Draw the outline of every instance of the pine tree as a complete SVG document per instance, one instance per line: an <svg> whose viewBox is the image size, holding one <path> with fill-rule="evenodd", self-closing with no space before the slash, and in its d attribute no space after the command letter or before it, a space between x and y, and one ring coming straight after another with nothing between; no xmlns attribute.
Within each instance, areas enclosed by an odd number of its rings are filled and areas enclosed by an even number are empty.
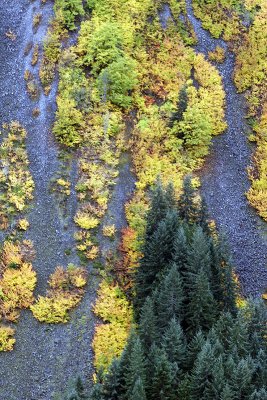
<svg viewBox="0 0 267 400"><path fill-rule="evenodd" d="M112 363L109 368L108 372L105 377L103 387L104 400L118 400L123 392L122 381L122 372L120 364L120 362L118 359L114 359Z"/></svg>
<svg viewBox="0 0 267 400"><path fill-rule="evenodd" d="M200 329L194 336L189 343L188 348L186 360L187 369L190 370L191 370L198 355L203 347L205 343L205 339L204 335Z"/></svg>
<svg viewBox="0 0 267 400"><path fill-rule="evenodd" d="M184 274L186 262L187 260L187 252L189 247L187 238L184 229L185 228L181 226L178 230L174 241L173 248L173 259L176 264L177 265L180 272Z"/></svg>
<svg viewBox="0 0 267 400"><path fill-rule="evenodd" d="M255 360L255 368L253 381L256 385L256 387L260 387L265 385L267 382L267 356L266 352L262 349L260 349Z"/></svg>
<svg viewBox="0 0 267 400"><path fill-rule="evenodd" d="M254 371L254 365L253 360L249 357L245 359L242 359L237 363L232 375L230 384L234 392L236 397L239 399L247 398L251 393L252 384L252 379Z"/></svg>
<svg viewBox="0 0 267 400"><path fill-rule="evenodd" d="M215 393L213 391L214 385L213 387L214 378L213 374L216 363L216 358L214 355L212 346L209 340L207 340L204 345L202 349L198 355L194 366L191 378L190 391L190 400L216 400L216 397L213 397ZM220 386L222 386L224 380L222 374L221 379Z"/></svg>
<svg viewBox="0 0 267 400"><path fill-rule="evenodd" d="M179 320L183 320L183 304L184 300L183 285L182 279L178 271L177 265L173 263L168 273L159 286L156 302L156 307L159 330L160 328L163 332L167 326L172 318Z"/></svg>
<svg viewBox="0 0 267 400"><path fill-rule="evenodd" d="M159 279L161 273L170 262L172 260L173 246L175 235L179 227L179 220L176 212L173 211L168 213L165 219L161 221L155 233L151 236L150 240L145 242L144 251L144 255L137 270L136 277L136 299L135 304L137 312L139 312L147 296L151 294L156 279Z"/></svg>
<svg viewBox="0 0 267 400"><path fill-rule="evenodd" d="M147 215L146 241L153 235L157 228L159 224L166 216L168 211L172 209L175 202L174 197L173 188L171 184L167 186L166 192L163 187L160 179L157 179L156 185L152 193L151 199L151 203L149 211Z"/></svg>
<svg viewBox="0 0 267 400"><path fill-rule="evenodd" d="M188 276L186 278L190 283L191 274L197 274L200 269L204 269L209 278L211 273L210 270L211 261L210 246L210 241L208 237L204 233L201 227L196 227L194 231L193 231L191 244L187 251L187 272Z"/></svg>
<svg viewBox="0 0 267 400"><path fill-rule="evenodd" d="M236 398L234 394L234 393L229 385L229 384L226 383L223 389L222 388L222 392L221 395L220 400L235 400Z"/></svg>
<svg viewBox="0 0 267 400"><path fill-rule="evenodd" d="M178 368L182 368L184 364L186 357L186 339L180 324L174 317L170 322L163 337L163 347L167 355L168 359L171 363L177 363Z"/></svg>
<svg viewBox="0 0 267 400"><path fill-rule="evenodd" d="M152 344L155 343L158 337L157 324L157 319L155 315L154 308L154 304L150 296L148 297L147 297L145 302L142 308L140 316L139 330L140 336L141 339L144 347L145 352L148 352Z"/></svg>
<svg viewBox="0 0 267 400"><path fill-rule="evenodd" d="M183 183L183 193L182 193L178 202L178 206L180 218L190 224L195 223L197 220L199 213L199 209L197 204L196 203L196 192L192 185L192 183L191 176L186 176Z"/></svg>
<svg viewBox="0 0 267 400"><path fill-rule="evenodd" d="M75 382L74 386L72 389L70 394L68 395L67 400L80 400L87 399L87 395L86 397L85 392L84 386L82 382L80 377L79 376Z"/></svg>
<svg viewBox="0 0 267 400"><path fill-rule="evenodd" d="M189 301L187 307L186 317L186 321L188 325L188 330L194 333L201 329L206 330L210 329L212 325L215 321L217 316L217 305L215 301L211 292L209 282L206 273L203 268L192 279L190 286L188 287L189 295L188 293Z"/></svg>
<svg viewBox="0 0 267 400"><path fill-rule="evenodd" d="M154 370L151 379L150 394L149 398L157 400L175 400L177 393L177 388L174 384L174 372L171 364L168 360L166 353L162 350L160 350L155 358L154 363Z"/></svg>
<svg viewBox="0 0 267 400"><path fill-rule="evenodd" d="M134 388L136 381L140 378L145 390L146 378L146 370L144 353L140 339L137 337L135 342L133 346L128 366L125 373L125 380L126 398L130 398Z"/></svg>
<svg viewBox="0 0 267 400"><path fill-rule="evenodd" d="M209 224L209 216L207 206L205 201L203 200L205 199L201 199L196 222L200 225L203 230L204 233L208 235L212 234L211 233L211 230Z"/></svg>
<svg viewBox="0 0 267 400"><path fill-rule="evenodd" d="M141 378L139 377L135 382L132 392L129 398L129 400L146 400L146 394L145 392L143 383Z"/></svg>

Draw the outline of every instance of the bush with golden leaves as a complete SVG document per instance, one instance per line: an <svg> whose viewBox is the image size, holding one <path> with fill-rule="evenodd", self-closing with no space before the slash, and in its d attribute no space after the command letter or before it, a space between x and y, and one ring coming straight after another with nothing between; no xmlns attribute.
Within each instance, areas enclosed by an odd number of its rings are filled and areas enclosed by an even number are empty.
<svg viewBox="0 0 267 400"><path fill-rule="evenodd" d="M9 351L13 350L13 347L16 341L14 337L13 338L15 331L11 327L0 325L0 352L5 351Z"/></svg>
<svg viewBox="0 0 267 400"><path fill-rule="evenodd" d="M78 267L72 264L69 264L66 270L61 267L57 267L54 273L50 276L49 283L50 290L48 291L46 296L39 296L37 301L31 306L31 310L35 318L37 318L40 322L53 323L53 324L60 323L66 323L69 319L69 311L77 305L81 300L87 280L86 272L84 268Z"/></svg>

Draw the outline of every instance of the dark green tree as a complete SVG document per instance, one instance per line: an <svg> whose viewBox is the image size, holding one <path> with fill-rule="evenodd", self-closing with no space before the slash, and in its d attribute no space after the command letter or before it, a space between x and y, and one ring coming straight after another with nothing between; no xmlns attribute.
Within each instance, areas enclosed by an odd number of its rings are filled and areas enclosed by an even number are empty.
<svg viewBox="0 0 267 400"><path fill-rule="evenodd" d="M185 362L186 356L186 339L180 324L174 317L169 323L167 328L163 337L163 347L167 355L168 359L171 363L176 363L179 369L183 369L182 368Z"/></svg>
<svg viewBox="0 0 267 400"><path fill-rule="evenodd" d="M176 211L170 211L165 218L160 222L158 227L154 234L146 242L144 248L144 255L137 270L135 282L136 284L136 299L135 304L137 312L139 312L147 296L149 296L155 286L155 280L159 278L161 274L172 260L174 238L179 226L179 220Z"/></svg>
<svg viewBox="0 0 267 400"><path fill-rule="evenodd" d="M192 179L189 175L185 177L183 184L183 191L178 202L178 207L180 218L186 222L190 224L194 223L197 221L199 213L199 207L196 201L196 191L192 185Z"/></svg>
<svg viewBox="0 0 267 400"><path fill-rule="evenodd" d="M180 274L178 270L177 265L173 263L170 268L167 274L160 284L157 293L157 299L155 299L158 324L159 329L163 332L168 325L171 319L174 318L178 321L183 319L184 309L183 305L184 301L183 282Z"/></svg>
<svg viewBox="0 0 267 400"><path fill-rule="evenodd" d="M132 348L129 364L125 372L125 379L126 399L130 398L135 386L136 381L140 378L144 389L146 384L146 369L145 358L143 349L142 344L138 336Z"/></svg>
<svg viewBox="0 0 267 400"><path fill-rule="evenodd" d="M122 376L123 372L122 372L120 364L120 360L116 359L114 359L106 375L105 376L103 387L103 391L104 397L105 400L119 400L122 393L123 393L122 380Z"/></svg>
<svg viewBox="0 0 267 400"><path fill-rule="evenodd" d="M156 343L158 336L157 319L154 310L154 303L150 296L146 298L146 299L141 311L139 327L140 337L142 341L145 352L147 353L153 343Z"/></svg>
<svg viewBox="0 0 267 400"><path fill-rule="evenodd" d="M145 400L147 399L144 387L144 385L141 378L139 377L135 382L131 395L130 394L129 400Z"/></svg>
<svg viewBox="0 0 267 400"><path fill-rule="evenodd" d="M174 371L172 365L169 361L167 356L164 350L160 350L156 356L154 360L154 368L153 373L151 377L151 384L149 390L149 394L150 394L149 398L155 400L175 400L177 395L177 388L174 384L175 380L175 376Z"/></svg>

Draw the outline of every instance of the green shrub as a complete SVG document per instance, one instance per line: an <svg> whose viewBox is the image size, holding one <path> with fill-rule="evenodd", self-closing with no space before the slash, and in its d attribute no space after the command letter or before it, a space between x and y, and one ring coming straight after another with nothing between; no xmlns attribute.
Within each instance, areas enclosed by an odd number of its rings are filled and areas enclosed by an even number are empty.
<svg viewBox="0 0 267 400"><path fill-rule="evenodd" d="M58 12L62 12L63 17L65 26L70 30L74 30L76 29L75 22L77 16L83 16L84 14L83 4L82 0L56 0L55 3L55 11Z"/></svg>

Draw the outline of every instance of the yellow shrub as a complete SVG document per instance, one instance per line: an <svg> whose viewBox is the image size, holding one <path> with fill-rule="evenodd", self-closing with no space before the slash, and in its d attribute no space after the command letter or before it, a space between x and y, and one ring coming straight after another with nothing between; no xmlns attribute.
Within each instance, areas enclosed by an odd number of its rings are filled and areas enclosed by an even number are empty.
<svg viewBox="0 0 267 400"><path fill-rule="evenodd" d="M0 352L3 351L8 351L12 350L16 340L13 337L15 332L14 329L11 328L6 326L0 326Z"/></svg>
<svg viewBox="0 0 267 400"><path fill-rule="evenodd" d="M28 223L27 219L20 219L18 222L18 228L21 230L25 231L27 230L29 226L29 221Z"/></svg>
<svg viewBox="0 0 267 400"><path fill-rule="evenodd" d="M99 221L100 222L98 218L92 216L82 212L78 212L75 217L74 219L75 223L81 227L81 228L90 230L95 228L99 225Z"/></svg>
<svg viewBox="0 0 267 400"><path fill-rule="evenodd" d="M69 316L68 311L77 305L80 300L79 297L70 295L70 294L59 293L55 296L51 297L46 297L40 296L35 304L30 307L33 314L35 318L41 322L50 323L65 323L69 320Z"/></svg>
<svg viewBox="0 0 267 400"><path fill-rule="evenodd" d="M129 332L129 328L124 326L119 323L110 323L108 324L102 324L97 326L96 328L92 346L94 351L95 359L94 363L97 370L100 370L100 368L108 369L108 367L114 358L120 356L125 346L128 336Z"/></svg>
<svg viewBox="0 0 267 400"><path fill-rule="evenodd" d="M104 236L110 237L114 237L116 232L116 228L114 224L112 225L105 225L102 230Z"/></svg>

